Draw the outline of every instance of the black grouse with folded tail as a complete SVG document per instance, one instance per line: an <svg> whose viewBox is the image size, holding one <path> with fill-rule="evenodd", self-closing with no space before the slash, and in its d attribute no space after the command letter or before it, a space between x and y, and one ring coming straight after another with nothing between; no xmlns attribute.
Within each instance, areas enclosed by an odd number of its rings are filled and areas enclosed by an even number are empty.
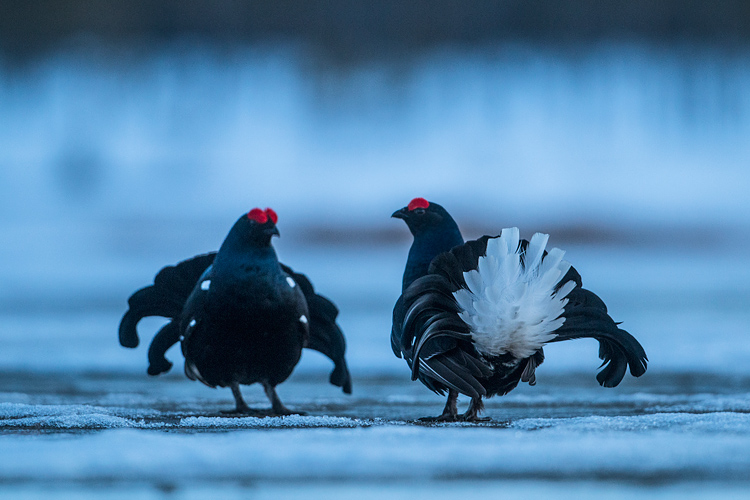
<svg viewBox="0 0 750 500"><path fill-rule="evenodd" d="M535 370L544 360L543 345L550 343L580 338L593 338L599 341L599 355L603 362L596 379L605 387L616 387L623 378L628 367L633 376L638 377L646 372L647 357L641 344L609 316L604 302L592 292L583 288L580 274L563 258L564 252L556 248L546 251L547 235L537 233L528 241L521 239L517 228L503 229L500 236L485 236L465 243L455 221L443 207L417 197L391 216L405 220L414 238L403 275L402 292L394 307L391 343L395 355L406 359L414 380L418 379L435 393L448 395L442 415L423 420L454 421L478 421L484 398L509 393L520 381L535 384ZM457 412L457 397L459 392L471 398L467 411L460 416Z"/></svg>
<svg viewBox="0 0 750 500"><path fill-rule="evenodd" d="M185 373L191 380L198 380L211 387L230 387L236 402L236 409L228 413L284 415L293 414L279 399L275 387L289 377L300 358L303 347L317 350L335 362L330 382L351 394L351 379L345 359L345 339L336 321L338 310L331 301L316 293L309 280L278 261L271 239L279 234L276 224L278 215L272 210L255 208L237 220L218 251L193 258L163 269L156 276L153 284L137 291L129 299L129 309L122 318L118 334L121 345L133 348L138 345L137 323L146 316L161 316L171 319L154 337L148 353L150 375L167 372L173 366L165 357L166 350L180 340L185 360ZM272 405L271 412L250 409L242 398L239 385L261 383Z"/></svg>

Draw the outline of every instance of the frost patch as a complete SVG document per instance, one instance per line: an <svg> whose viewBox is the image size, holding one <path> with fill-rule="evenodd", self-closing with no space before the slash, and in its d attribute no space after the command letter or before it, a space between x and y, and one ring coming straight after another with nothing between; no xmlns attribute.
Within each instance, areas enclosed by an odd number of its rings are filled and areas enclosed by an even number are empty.
<svg viewBox="0 0 750 500"><path fill-rule="evenodd" d="M721 413L692 414L676 413L658 413L649 415L612 417L608 416L598 416L567 418L539 418L518 420L512 423L509 427L524 430L531 430L550 429L581 432L637 432L661 430L678 432L733 433L746 433L750 427L750 415L742 413L719 412Z"/></svg>
<svg viewBox="0 0 750 500"><path fill-rule="evenodd" d="M114 415L112 410L98 407L83 405L34 405L7 403L0 403L0 427L13 428L79 429L141 428L151 428L163 426L163 424L151 424L141 420L135 421L123 416Z"/></svg>
<svg viewBox="0 0 750 500"><path fill-rule="evenodd" d="M259 417L188 417L181 420L178 426L185 428L281 428L285 427L294 428L351 428L368 426L373 423L364 420L341 417L292 415L290 416L257 418Z"/></svg>

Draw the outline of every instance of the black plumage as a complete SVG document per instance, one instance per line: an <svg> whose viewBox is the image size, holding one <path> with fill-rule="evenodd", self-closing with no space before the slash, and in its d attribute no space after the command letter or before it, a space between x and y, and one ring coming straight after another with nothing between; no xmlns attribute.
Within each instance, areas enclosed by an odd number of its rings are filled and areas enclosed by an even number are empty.
<svg viewBox="0 0 750 500"><path fill-rule="evenodd" d="M488 255L488 241L499 237L486 236L464 243L456 223L443 207L419 198L392 215L404 220L414 236L402 283L402 294L394 306L391 340L392 349L397 356L404 357L412 371L412 380L418 379L437 394L448 392L448 400L442 415L437 420L478 420L478 413L483 407L482 398L506 394L522 382L535 383L535 369L544 361L543 344L585 337L598 339L603 368L596 377L605 388L619 385L629 365L632 375L637 377L646 372L647 356L638 341L611 319L603 301L591 291L584 289L580 275L572 266L562 264L544 300L553 305L557 292L561 294L557 316L544 319L552 325L541 339L529 336L521 346L503 345L499 337L495 338L494 351L477 340L493 333L479 330L465 321L469 314L457 300L458 293L471 297L465 273L473 272L481 278L491 274L489 260L479 263ZM542 280L535 272L553 265L560 251L549 262L547 252L537 242L531 250L528 241L518 239L517 246L510 251L517 256L520 271L529 267L531 279ZM480 308L485 316L500 315L498 321L518 321L530 306L522 302L508 310L507 317L502 317L505 297L492 299L484 298ZM459 392L472 398L467 413L457 415L456 399ZM532 333L542 331L538 321L527 328ZM527 263L535 257L527 252L538 253L538 259ZM524 334L523 325L516 330Z"/></svg>
<svg viewBox="0 0 750 500"><path fill-rule="evenodd" d="M235 223L218 252L204 254L163 269L157 275L153 284L135 292L128 301L129 307L120 324L119 335L121 345L133 348L138 345L137 323L145 316L161 316L171 319L154 337L148 352L148 374L155 375L169 371L173 365L165 357L166 351L179 340L185 360L185 374L212 387L231 387L238 413L258 413L249 409L242 398L239 386L261 382L272 405L272 414L282 415L291 413L277 397L275 387L286 379L299 361L303 347L314 349L329 357L335 363L330 382L351 394L351 379L345 359L345 339L336 321L338 310L330 300L316 293L307 277L278 262L270 239L278 233L275 213L271 210L254 209Z"/></svg>

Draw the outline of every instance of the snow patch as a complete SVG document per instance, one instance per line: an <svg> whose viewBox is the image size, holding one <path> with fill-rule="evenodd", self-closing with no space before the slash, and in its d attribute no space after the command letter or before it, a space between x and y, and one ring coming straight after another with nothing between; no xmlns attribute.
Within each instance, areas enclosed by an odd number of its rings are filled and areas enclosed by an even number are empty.
<svg viewBox="0 0 750 500"><path fill-rule="evenodd" d="M0 403L0 427L15 428L81 429L108 429L129 427L144 428L160 427L162 424L146 424L143 419L133 420L117 414L117 410L85 405L33 405L13 403Z"/></svg>
<svg viewBox="0 0 750 500"><path fill-rule="evenodd" d="M557 431L571 431L587 433L596 432L638 432L660 430L667 430L671 432L702 433L746 433L750 428L750 414L742 413L719 412L703 414L677 413L661 413L638 416L623 416L617 417L597 416L566 418L541 419L537 418L519 420L511 423L509 427L524 430L536 430L553 428Z"/></svg>
<svg viewBox="0 0 750 500"><path fill-rule="evenodd" d="M291 415L289 416L260 418L256 417L189 417L182 419L178 425L184 428L308 428L348 428L372 425L372 423L363 420L340 417Z"/></svg>

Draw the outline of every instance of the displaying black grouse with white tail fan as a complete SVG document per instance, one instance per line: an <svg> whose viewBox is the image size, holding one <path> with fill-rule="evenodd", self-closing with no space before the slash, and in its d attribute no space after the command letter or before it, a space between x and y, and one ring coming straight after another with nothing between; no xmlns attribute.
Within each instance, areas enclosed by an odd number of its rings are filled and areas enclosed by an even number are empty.
<svg viewBox="0 0 750 500"><path fill-rule="evenodd" d="M556 248L546 251L548 236L537 232L529 241L520 239L518 228L504 229L499 237L486 236L465 243L454 220L442 206L418 197L391 216L404 220L414 237L403 276L402 293L394 306L391 342L395 356L404 357L412 371L412 380L418 379L437 394L449 394L442 416L424 420L453 421L457 420L476 421L483 406L482 398L507 394L521 381L535 385L535 370L544 360L543 346L549 343L586 337L599 340L603 368L597 375L598 382L605 387L615 387L621 382L629 365L632 376L639 377L646 372L647 359L644 349L634 337L618 326L608 314L606 305L596 294L583 288L580 275L563 257L565 252ZM459 393L472 397L468 410L461 417L457 413L456 401Z"/></svg>
<svg viewBox="0 0 750 500"><path fill-rule="evenodd" d="M180 339L185 361L185 373L191 380L198 380L211 387L230 387L236 402L234 413L269 414L248 408L242 397L239 384L261 383L272 405L271 415L292 414L279 400L275 387L289 377L300 358L303 347L314 349L329 357L335 365L329 381L351 394L351 379L345 359L345 339L336 321L338 310L331 301L316 293L307 277L280 263L271 244L272 237L278 234L276 213L270 209L263 210L256 208L241 217L233 226L218 252L201 255L161 270L151 285L135 292L129 299L129 309L122 318L118 334L121 345L133 348L138 345L137 324L145 316L162 316L171 319L155 336L149 349L149 374L154 375L169 371L172 365L164 356L167 350Z"/></svg>

